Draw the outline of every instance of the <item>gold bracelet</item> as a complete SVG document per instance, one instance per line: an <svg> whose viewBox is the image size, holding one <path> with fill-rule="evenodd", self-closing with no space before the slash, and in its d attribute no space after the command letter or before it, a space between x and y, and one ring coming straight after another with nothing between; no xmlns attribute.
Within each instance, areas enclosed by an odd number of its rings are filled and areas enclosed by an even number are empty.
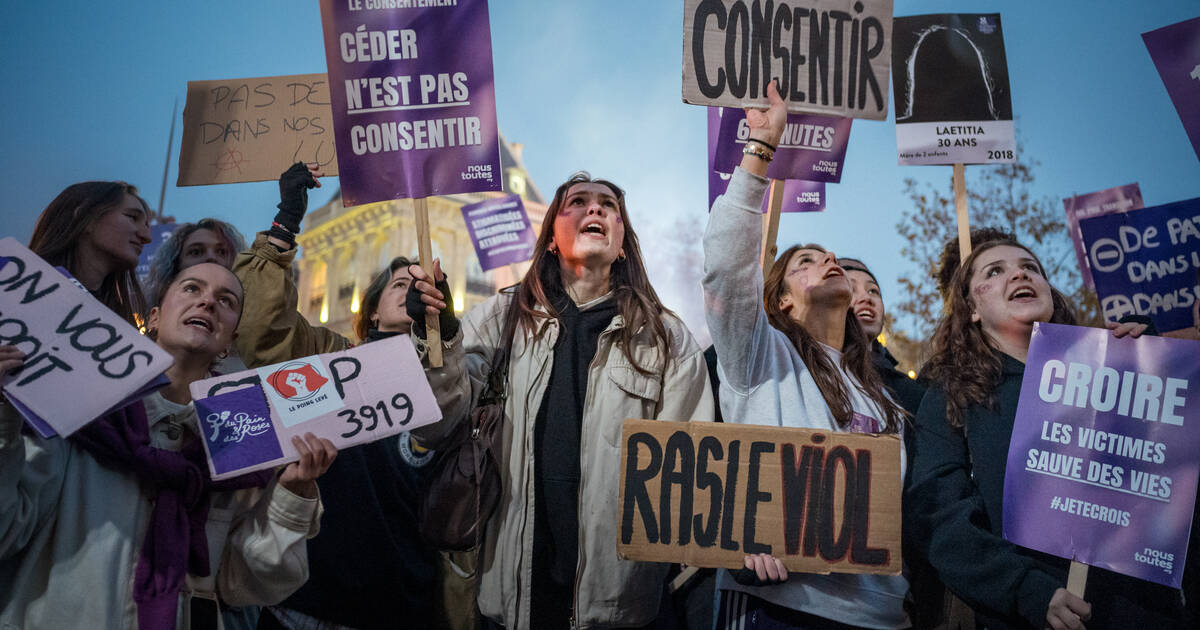
<svg viewBox="0 0 1200 630"><path fill-rule="evenodd" d="M771 162L773 158L774 152L756 143L747 142L742 151L744 155L751 155L757 157L767 163Z"/></svg>

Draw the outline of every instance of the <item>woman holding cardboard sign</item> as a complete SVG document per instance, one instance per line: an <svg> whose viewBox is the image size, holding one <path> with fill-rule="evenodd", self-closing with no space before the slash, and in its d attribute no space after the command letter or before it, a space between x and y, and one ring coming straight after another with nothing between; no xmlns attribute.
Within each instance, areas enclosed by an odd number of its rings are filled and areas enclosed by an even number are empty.
<svg viewBox="0 0 1200 630"><path fill-rule="evenodd" d="M918 411L912 481L908 499L914 502L918 538L929 544L928 557L945 584L975 610L978 625L990 628L1183 628L1182 605L1178 591L1095 568L1091 569L1085 601L1066 590L1069 561L1014 545L1002 537L1004 480L1010 443L1034 322L1074 324L1074 314L1065 297L1050 285L1038 257L1014 240L996 240L978 245L955 272L947 289L945 313L933 335L933 354L925 370L933 385ZM1111 326L1116 337L1141 335L1146 324L1131 322Z"/></svg>
<svg viewBox="0 0 1200 630"><path fill-rule="evenodd" d="M714 411L703 354L682 322L662 305L647 278L637 237L630 223L622 189L579 172L558 188L548 209L530 267L521 284L488 300L468 313L458 334L457 322L445 321L440 329L446 352L443 368L426 370L449 428L462 425L494 370L508 370L502 388L504 420L500 466L502 497L486 528L479 562L482 574L478 602L484 615L508 628L637 627L654 622L668 565L622 561L616 554L621 428L625 418L711 421ZM445 293L416 265L408 313L417 321L427 313L453 318Z"/></svg>
<svg viewBox="0 0 1200 630"><path fill-rule="evenodd" d="M791 246L776 259L765 277L758 263L762 230L762 201L768 182L764 176L786 122L786 108L773 81L768 87L769 110L746 109L750 136L740 168L735 171L725 194L714 203L704 239L706 316L720 363L722 416L728 420L827 430L878 433L900 433L904 419L903 412L886 393L870 357L870 342L851 311L852 287L834 254L816 245ZM902 604L909 587L903 576L832 574L789 574L778 559L763 554L745 557L746 570L735 575L723 570L718 577L723 628L908 628L910 623ZM901 443L900 479L904 474L904 451Z"/></svg>
<svg viewBox="0 0 1200 630"><path fill-rule="evenodd" d="M304 540L317 533L320 506L315 479L326 470L337 453L332 444L311 435L293 441L302 458L278 473L259 473L219 482L210 481L188 387L192 381L210 377L212 363L233 341L243 298L241 286L229 270L207 262L184 270L166 291L162 304L149 311L147 326L175 362L166 373L172 384L128 407L99 418L69 438L42 439L21 430L22 419L8 406L0 407L0 607L0 626L35 628L174 628L181 619L185 627L216 627L216 597L235 605L275 603L300 586L308 576Z"/></svg>

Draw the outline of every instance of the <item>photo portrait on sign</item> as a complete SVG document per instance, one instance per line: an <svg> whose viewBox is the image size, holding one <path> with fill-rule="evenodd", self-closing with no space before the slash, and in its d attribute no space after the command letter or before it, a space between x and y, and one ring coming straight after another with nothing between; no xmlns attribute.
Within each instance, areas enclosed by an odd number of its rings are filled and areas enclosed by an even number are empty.
<svg viewBox="0 0 1200 630"><path fill-rule="evenodd" d="M940 164L1012 162L1015 157L1015 144L1013 136L1013 113L1006 57L999 14L940 14L895 18L893 28L893 80L900 164Z"/></svg>

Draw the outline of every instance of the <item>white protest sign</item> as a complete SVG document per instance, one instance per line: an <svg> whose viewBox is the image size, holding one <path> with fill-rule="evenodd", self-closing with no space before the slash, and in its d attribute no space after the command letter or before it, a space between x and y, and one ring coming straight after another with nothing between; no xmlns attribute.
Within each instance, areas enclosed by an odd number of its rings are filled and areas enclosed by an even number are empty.
<svg viewBox="0 0 1200 630"><path fill-rule="evenodd" d="M23 368L3 378L3 393L42 435L69 435L96 418L141 396L174 361L170 355L74 282L11 237L0 239L0 345L13 345L26 354Z"/></svg>
<svg viewBox="0 0 1200 630"><path fill-rule="evenodd" d="M765 105L767 85L772 78L779 79L780 96L787 102L789 112L882 120L887 119L893 0L801 0L793 2L762 0L684 0L683 43L683 101L692 104L742 108Z"/></svg>
<svg viewBox="0 0 1200 630"><path fill-rule="evenodd" d="M309 433L328 439L339 449L377 440L441 420L441 413L409 336L398 336L343 351L313 356L195 382L190 385L212 477L218 480L299 460L291 439Z"/></svg>

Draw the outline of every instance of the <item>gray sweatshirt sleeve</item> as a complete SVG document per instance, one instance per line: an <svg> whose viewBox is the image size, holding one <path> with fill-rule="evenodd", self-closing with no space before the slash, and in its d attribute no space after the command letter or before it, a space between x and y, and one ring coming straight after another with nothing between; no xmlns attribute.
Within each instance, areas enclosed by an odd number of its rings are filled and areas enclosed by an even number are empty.
<svg viewBox="0 0 1200 630"><path fill-rule="evenodd" d="M724 382L736 392L747 393L763 378L768 364L762 357L781 334L770 325L762 305L763 277L759 261L762 236L762 220L761 203L769 181L738 168L734 173L726 192L714 202L703 239L704 257L704 277L702 283L704 294L706 319L722 370Z"/></svg>

